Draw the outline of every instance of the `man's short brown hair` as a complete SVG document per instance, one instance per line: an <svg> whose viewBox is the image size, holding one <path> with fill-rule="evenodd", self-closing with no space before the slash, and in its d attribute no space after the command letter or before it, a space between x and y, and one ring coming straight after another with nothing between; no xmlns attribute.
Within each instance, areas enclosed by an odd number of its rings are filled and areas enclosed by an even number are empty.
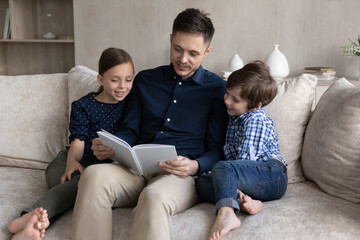
<svg viewBox="0 0 360 240"><path fill-rule="evenodd" d="M178 32L194 33L198 34L202 34L204 38L204 42L210 44L215 31L211 20L208 16L209 14L194 8L188 8L177 15L173 23L172 34L174 35Z"/></svg>

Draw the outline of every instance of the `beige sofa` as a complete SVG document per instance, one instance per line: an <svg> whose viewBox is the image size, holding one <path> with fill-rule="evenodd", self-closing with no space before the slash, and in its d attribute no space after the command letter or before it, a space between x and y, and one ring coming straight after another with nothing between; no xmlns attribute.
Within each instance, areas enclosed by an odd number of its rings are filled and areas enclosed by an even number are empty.
<svg viewBox="0 0 360 240"><path fill-rule="evenodd" d="M360 88L352 86L346 79L340 79L326 91L311 115L311 108L317 79L310 75L302 75L297 78L280 83L278 96L266 109L268 115L274 119L279 136L281 151L288 164L289 185L285 196L279 200L265 203L264 212L251 216L241 213L239 217L242 222L241 228L232 232L224 239L360 239ZM82 66L77 66L67 74L32 75L26 76L0 76L0 195L1 203L0 212L1 226L0 239L9 239L11 235L7 228L8 221L18 216L22 208L28 206L47 190L44 178L44 169L56 154L67 145L67 129L70 103L88 92L97 89L96 72ZM207 234L215 218L214 206L206 203L200 203L190 209L172 217L173 239L181 240L192 239L206 239ZM132 209L113 209L113 239L127 239L130 226ZM67 211L46 233L45 239L71 239L71 225L72 211Z"/></svg>

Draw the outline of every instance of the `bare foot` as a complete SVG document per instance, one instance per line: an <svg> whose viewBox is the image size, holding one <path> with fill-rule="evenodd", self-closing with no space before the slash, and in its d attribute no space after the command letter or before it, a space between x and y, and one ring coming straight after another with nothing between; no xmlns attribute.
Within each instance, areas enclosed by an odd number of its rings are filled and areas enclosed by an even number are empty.
<svg viewBox="0 0 360 240"><path fill-rule="evenodd" d="M41 240L45 235L45 230L40 230L35 226L39 223L39 219L37 215L32 215L28 222L26 224L23 230L20 231L15 234L12 238L12 240Z"/></svg>
<svg viewBox="0 0 360 240"><path fill-rule="evenodd" d="M35 227L37 227L39 231L40 230L45 229L49 226L49 222L48 217L46 210L40 207L35 209L30 212L25 214L18 218L10 222L8 226L9 231L13 233L16 233L24 229L27 225L30 220L34 215L37 216L37 223Z"/></svg>
<svg viewBox="0 0 360 240"><path fill-rule="evenodd" d="M241 226L241 222L240 221L235 214L233 208L231 207L223 207L218 210L218 213L215 222L211 229L211 233L209 239L210 240L215 240L219 239L224 236L229 232L232 230L239 228Z"/></svg>
<svg viewBox="0 0 360 240"><path fill-rule="evenodd" d="M262 211L263 209L263 203L259 200L255 200L251 198L251 197L244 194L240 191L238 189L238 199L241 211L246 212L252 215L256 214Z"/></svg>
<svg viewBox="0 0 360 240"><path fill-rule="evenodd" d="M36 226L39 230L45 230L50 224L48 217L47 210L45 209L39 208L41 209L40 214L39 221Z"/></svg>

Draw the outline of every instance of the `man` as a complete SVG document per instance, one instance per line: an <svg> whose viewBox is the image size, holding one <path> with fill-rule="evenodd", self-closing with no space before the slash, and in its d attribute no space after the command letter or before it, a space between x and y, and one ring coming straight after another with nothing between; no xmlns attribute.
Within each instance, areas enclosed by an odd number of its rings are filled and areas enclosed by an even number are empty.
<svg viewBox="0 0 360 240"><path fill-rule="evenodd" d="M225 82L218 76L202 68L201 62L211 49L210 43L215 30L207 14L196 9L187 9L178 15L174 21L172 33L170 36L171 50L170 56L171 64L153 69L141 71L135 78L133 88L128 98L128 106L123 123L123 128L116 135L125 140L131 145L146 143L159 143L176 145L178 159L169 160L159 164L165 173L157 174L148 174L143 177L138 176L124 167L113 164L103 164L87 168L82 175L79 185L73 220L73 239L112 239L112 207L129 207L136 206L133 212L133 221L130 233L130 239L148 239L167 240L171 239L171 216L189 208L199 202L195 189L193 176L210 170L217 161L223 158L223 147L227 123L227 114L223 99L225 91ZM112 149L103 145L99 139L94 139L92 148L97 159L107 159L112 157L114 153Z"/></svg>

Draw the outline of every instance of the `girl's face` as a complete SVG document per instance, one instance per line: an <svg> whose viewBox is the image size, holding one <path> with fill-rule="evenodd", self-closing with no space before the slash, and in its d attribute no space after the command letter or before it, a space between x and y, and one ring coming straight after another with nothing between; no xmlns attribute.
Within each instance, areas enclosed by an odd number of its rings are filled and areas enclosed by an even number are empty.
<svg viewBox="0 0 360 240"><path fill-rule="evenodd" d="M107 70L101 77L100 73L97 78L99 84L105 89L101 93L96 96L96 99L102 102L107 103L116 103L123 100L129 93L132 87L134 74L133 69L131 63L124 63L115 66Z"/></svg>
<svg viewBox="0 0 360 240"><path fill-rule="evenodd" d="M224 101L226 105L228 114L231 116L239 116L245 113L249 110L248 108L248 104L247 100L243 99L240 97L241 89L240 87L234 87L232 88L227 90L224 96Z"/></svg>

